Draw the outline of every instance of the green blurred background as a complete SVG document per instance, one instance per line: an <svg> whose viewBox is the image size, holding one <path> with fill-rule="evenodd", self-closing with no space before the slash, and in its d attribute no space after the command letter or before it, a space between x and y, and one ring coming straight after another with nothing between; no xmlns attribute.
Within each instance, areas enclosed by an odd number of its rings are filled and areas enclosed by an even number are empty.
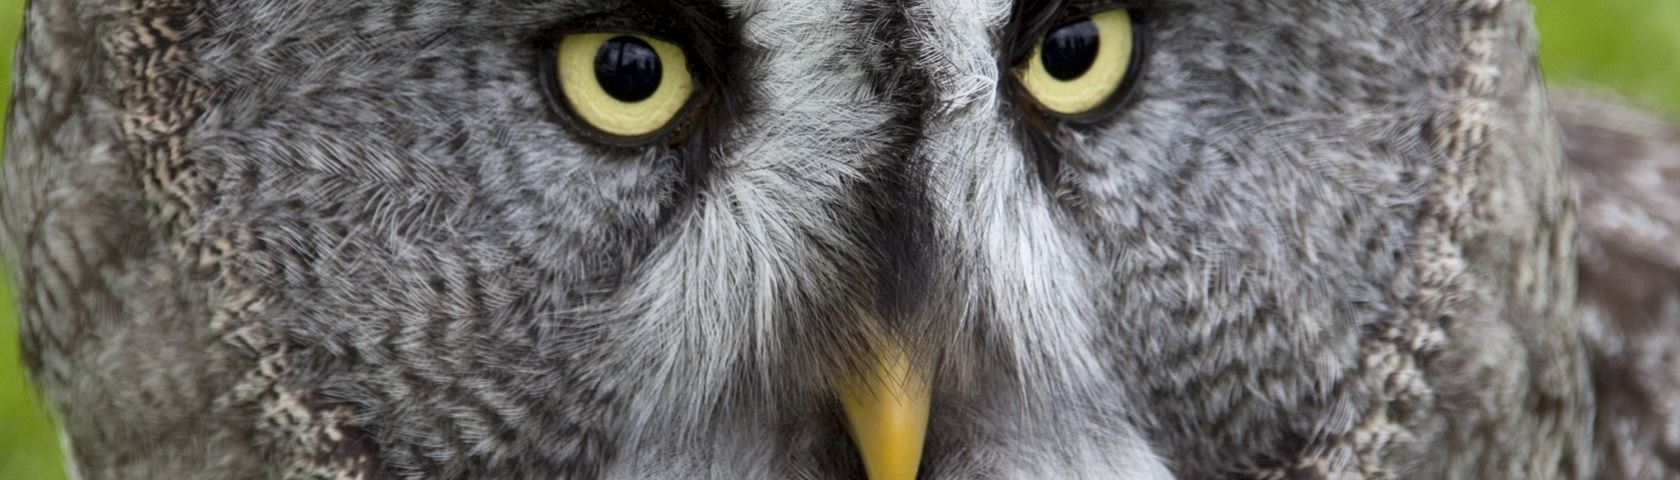
<svg viewBox="0 0 1680 480"><path fill-rule="evenodd" d="M1542 32L1542 61L1548 76L1555 85L1592 86L1680 119L1680 0L1534 0ZM11 289L0 287L0 480L47 480L63 478L56 436L20 368L15 315L11 310ZM9 85L12 47L19 31L24 0L0 0L0 82L7 82L0 92L11 92ZM0 109L9 101L9 94L0 99Z"/></svg>

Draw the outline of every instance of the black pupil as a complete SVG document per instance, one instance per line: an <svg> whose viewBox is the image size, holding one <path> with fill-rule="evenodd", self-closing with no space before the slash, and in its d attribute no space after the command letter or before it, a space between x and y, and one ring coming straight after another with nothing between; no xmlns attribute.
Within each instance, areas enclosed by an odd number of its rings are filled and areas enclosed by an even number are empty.
<svg viewBox="0 0 1680 480"><path fill-rule="evenodd" d="M622 35L606 41L598 51L595 60L595 71L597 80L603 90L617 100L629 103L649 99L657 90L662 80L662 64L657 52L646 42L634 36Z"/></svg>
<svg viewBox="0 0 1680 480"><path fill-rule="evenodd" d="M1045 38L1041 54L1043 63L1049 75L1058 80L1067 81L1077 79L1088 71L1095 64L1100 44L1100 32L1092 20L1086 19L1056 29Z"/></svg>

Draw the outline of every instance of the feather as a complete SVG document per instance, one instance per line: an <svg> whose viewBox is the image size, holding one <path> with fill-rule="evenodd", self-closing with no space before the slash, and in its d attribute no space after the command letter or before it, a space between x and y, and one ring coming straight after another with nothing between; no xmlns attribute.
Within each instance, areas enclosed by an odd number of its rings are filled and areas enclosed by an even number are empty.
<svg viewBox="0 0 1680 480"><path fill-rule="evenodd" d="M1578 92L1554 94L1551 105L1563 132L1579 205L1579 303L1593 367L1598 408L1596 430L1600 478L1672 478L1680 473L1680 354L1680 287L1680 126L1626 106L1599 100Z"/></svg>

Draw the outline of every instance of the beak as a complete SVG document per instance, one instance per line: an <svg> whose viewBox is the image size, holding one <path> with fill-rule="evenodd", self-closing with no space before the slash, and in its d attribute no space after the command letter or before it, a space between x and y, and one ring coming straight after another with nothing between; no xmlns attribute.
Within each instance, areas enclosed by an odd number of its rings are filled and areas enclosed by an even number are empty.
<svg viewBox="0 0 1680 480"><path fill-rule="evenodd" d="M906 352L894 342L877 342L871 361L858 363L867 366L866 371L848 376L834 385L848 421L847 426L861 457L870 480L915 480L923 448L931 398L931 387L926 372L915 371Z"/></svg>

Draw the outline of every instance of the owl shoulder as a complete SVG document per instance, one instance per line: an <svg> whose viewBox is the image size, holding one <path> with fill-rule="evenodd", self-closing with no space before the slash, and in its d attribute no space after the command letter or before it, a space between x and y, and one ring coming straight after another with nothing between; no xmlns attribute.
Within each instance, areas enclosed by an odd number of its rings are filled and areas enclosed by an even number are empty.
<svg viewBox="0 0 1680 480"><path fill-rule="evenodd" d="M1680 125L1618 102L1608 101L1584 92L1564 91L1552 96L1552 108L1562 131L1578 204L1579 305L1591 358L1598 409L1596 420L1598 467L1604 478L1656 478L1680 475L1671 459L1680 458L1680 443L1665 429L1680 421L1680 344Z"/></svg>

